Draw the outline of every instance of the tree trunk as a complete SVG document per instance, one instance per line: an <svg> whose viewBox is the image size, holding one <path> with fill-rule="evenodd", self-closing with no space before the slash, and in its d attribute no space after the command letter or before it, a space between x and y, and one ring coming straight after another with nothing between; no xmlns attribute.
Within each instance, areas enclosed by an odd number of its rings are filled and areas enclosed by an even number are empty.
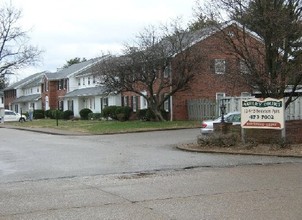
<svg viewBox="0 0 302 220"><path fill-rule="evenodd" d="M156 115L156 120L159 121L166 121L163 116L160 109L155 108L154 111L155 117Z"/></svg>

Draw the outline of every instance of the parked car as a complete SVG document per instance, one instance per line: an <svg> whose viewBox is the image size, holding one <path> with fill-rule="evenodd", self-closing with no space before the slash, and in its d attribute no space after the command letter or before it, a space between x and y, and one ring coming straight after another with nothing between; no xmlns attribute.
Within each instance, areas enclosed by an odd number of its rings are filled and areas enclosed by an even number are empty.
<svg viewBox="0 0 302 220"><path fill-rule="evenodd" d="M4 122L15 121L23 122L27 120L26 116L22 114L22 115L11 110L9 110L5 109L4 112ZM2 122L2 119L1 120Z"/></svg>
<svg viewBox="0 0 302 220"><path fill-rule="evenodd" d="M214 130L213 123L217 123L221 122L221 117L216 118L218 119L212 120L207 120L202 122L201 133L202 134L208 134L213 133ZM225 122L230 123L232 123L234 125L240 125L241 121L241 113L239 112L231 112L225 115L224 116Z"/></svg>

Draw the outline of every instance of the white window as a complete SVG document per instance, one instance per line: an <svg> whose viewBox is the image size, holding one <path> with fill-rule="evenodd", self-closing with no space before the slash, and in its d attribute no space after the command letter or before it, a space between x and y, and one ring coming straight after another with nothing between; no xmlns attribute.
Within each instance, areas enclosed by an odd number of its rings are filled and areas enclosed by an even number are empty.
<svg viewBox="0 0 302 220"><path fill-rule="evenodd" d="M104 97L100 99L101 103L101 110L107 107L108 105L108 98L106 97Z"/></svg>
<svg viewBox="0 0 302 220"><path fill-rule="evenodd" d="M226 68L226 63L225 59L215 59L215 74L225 74Z"/></svg>
<svg viewBox="0 0 302 220"><path fill-rule="evenodd" d="M90 85L90 76L88 76L88 85Z"/></svg>
<svg viewBox="0 0 302 220"><path fill-rule="evenodd" d="M132 96L132 100L133 106L132 105L133 109L133 112L136 112L137 110L137 96Z"/></svg>
<svg viewBox="0 0 302 220"><path fill-rule="evenodd" d="M251 95L251 93L247 92L242 92L241 95L241 97L250 97Z"/></svg>
<svg viewBox="0 0 302 220"><path fill-rule="evenodd" d="M140 109L147 109L148 108L148 104L146 99L142 96L140 98ZM147 95L147 92L145 91L143 91L142 94Z"/></svg>
<svg viewBox="0 0 302 220"><path fill-rule="evenodd" d="M250 71L245 61L241 60L240 61L240 73L243 74L249 74L250 72Z"/></svg>
<svg viewBox="0 0 302 220"><path fill-rule="evenodd" d="M220 99L225 97L225 93L223 93L219 92L221 93L216 93L216 100L220 100Z"/></svg>
<svg viewBox="0 0 302 220"><path fill-rule="evenodd" d="M58 90L62 90L64 87L64 79L62 79L58 81Z"/></svg>
<svg viewBox="0 0 302 220"><path fill-rule="evenodd" d="M167 112L169 112L170 106L169 107L170 96L168 99L164 101L164 110ZM164 96L166 99L167 94L165 94Z"/></svg>
<svg viewBox="0 0 302 220"><path fill-rule="evenodd" d="M79 78L78 81L78 86L82 85L81 84L81 78Z"/></svg>
<svg viewBox="0 0 302 220"><path fill-rule="evenodd" d="M129 106L129 97L127 96L122 97L125 99L123 101L124 105L125 106Z"/></svg>
<svg viewBox="0 0 302 220"><path fill-rule="evenodd" d="M170 65L166 66L166 67L164 71L164 78L166 78L170 77L171 71L171 66Z"/></svg>

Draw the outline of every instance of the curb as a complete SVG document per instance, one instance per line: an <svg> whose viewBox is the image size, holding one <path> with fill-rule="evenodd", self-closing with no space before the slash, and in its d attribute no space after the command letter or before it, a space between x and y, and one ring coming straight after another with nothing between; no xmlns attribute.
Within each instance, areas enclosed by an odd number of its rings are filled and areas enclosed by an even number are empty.
<svg viewBox="0 0 302 220"><path fill-rule="evenodd" d="M176 146L177 149L184 151L192 152L203 153L221 154L239 155L243 155L258 156L262 156L279 157L285 157L298 158L302 158L302 155L298 155L288 154L290 155L276 154L272 153L272 154L261 153L243 152L232 152L221 150L218 151L214 150L213 150L195 149L183 147L184 146Z"/></svg>
<svg viewBox="0 0 302 220"><path fill-rule="evenodd" d="M36 128L20 127L16 126L6 125L5 126L0 124L0 128L4 128L11 129L21 130L33 132L40 133L55 135L60 135L79 136L86 136L105 135L112 135L119 134L136 133L151 132L160 131L175 130L188 129L195 129L195 127L184 127L163 129L157 128L145 130L130 131L124 132L103 133L97 134L88 133L84 133L69 131L65 131L61 129L58 129L58 130L50 128L51 129L45 128Z"/></svg>
<svg viewBox="0 0 302 220"><path fill-rule="evenodd" d="M65 132L61 130L55 131L57 130L47 130L47 128L40 128L39 130L34 128L27 128L11 126L0 126L0 128L3 128L12 129L26 131L40 133L53 135L57 135L76 136L84 136L93 135L91 134L83 133L69 132Z"/></svg>

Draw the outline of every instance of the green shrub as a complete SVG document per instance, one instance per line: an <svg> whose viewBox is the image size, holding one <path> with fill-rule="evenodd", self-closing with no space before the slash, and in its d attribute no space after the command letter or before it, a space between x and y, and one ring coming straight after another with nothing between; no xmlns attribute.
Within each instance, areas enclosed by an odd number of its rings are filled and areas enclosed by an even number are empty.
<svg viewBox="0 0 302 220"><path fill-rule="evenodd" d="M52 117L50 118L55 119L63 119L63 111L59 110L52 110Z"/></svg>
<svg viewBox="0 0 302 220"><path fill-rule="evenodd" d="M131 107L125 106L108 106L102 110L102 117L107 118L105 119L111 118L115 120L124 121L129 119L131 115L132 111Z"/></svg>
<svg viewBox="0 0 302 220"><path fill-rule="evenodd" d="M117 110L118 106L107 106L109 107L105 107L102 111L102 116L107 119L110 117L111 118L116 120L117 119L116 112L116 108Z"/></svg>
<svg viewBox="0 0 302 220"><path fill-rule="evenodd" d="M58 116L58 119L63 119L64 117L64 112L60 110L53 109L49 109L49 110L44 111L44 115L43 118L44 118L57 119Z"/></svg>
<svg viewBox="0 0 302 220"><path fill-rule="evenodd" d="M126 106L122 107L123 106L118 106L115 110L116 119L120 121L124 121L129 120L129 119L131 115L132 111L131 107Z"/></svg>
<svg viewBox="0 0 302 220"><path fill-rule="evenodd" d="M152 110L149 108L147 109L145 109L139 110L138 114L138 118L141 120L146 121L150 121L155 120L156 117Z"/></svg>
<svg viewBox="0 0 302 220"><path fill-rule="evenodd" d="M45 117L47 118L51 118L52 116L52 110L48 109L50 110L46 110L45 113Z"/></svg>
<svg viewBox="0 0 302 220"><path fill-rule="evenodd" d="M88 119L95 120L100 120L102 116L102 114L100 113L89 113L88 115Z"/></svg>
<svg viewBox="0 0 302 220"><path fill-rule="evenodd" d="M80 113L81 119L86 120L88 120L88 114L93 112L91 111L93 110L87 109L89 108L85 108L81 110L80 109L79 115Z"/></svg>
<svg viewBox="0 0 302 220"><path fill-rule="evenodd" d="M73 111L69 110L67 110L63 112L63 119L66 120L70 120L74 115Z"/></svg>
<svg viewBox="0 0 302 220"><path fill-rule="evenodd" d="M45 118L45 114L44 110L40 109L36 109L38 110L34 110L33 114L33 118L36 119L44 119Z"/></svg>
<svg viewBox="0 0 302 220"><path fill-rule="evenodd" d="M139 110L138 114L138 118L141 120L146 121L151 121L156 119L156 117L152 110L149 108L147 109L145 109ZM165 120L168 120L169 113L164 110L161 110L161 114Z"/></svg>

